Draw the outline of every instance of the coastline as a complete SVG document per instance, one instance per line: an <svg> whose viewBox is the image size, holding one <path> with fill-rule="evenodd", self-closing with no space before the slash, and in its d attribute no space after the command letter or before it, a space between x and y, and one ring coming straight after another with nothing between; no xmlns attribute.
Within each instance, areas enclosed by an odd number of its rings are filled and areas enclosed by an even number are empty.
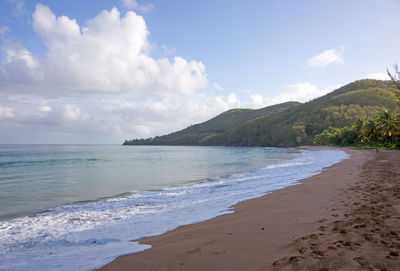
<svg viewBox="0 0 400 271"><path fill-rule="evenodd" d="M231 206L241 201L259 197L274 190L297 184L299 180L318 173L323 169L348 157L344 151L319 150L321 151L278 148L195 147L182 147L142 148L133 151L137 157L154 157L157 162L160 153L167 153L159 163L170 166L169 173L158 169L159 173L148 170L144 170L159 178L147 178L144 173L143 181L153 185L156 189L86 202L77 202L58 207L34 216L26 216L0 223L0 243L5 249L0 261L0 270L40 270L44 269L65 270L93 270L111 262L119 256L140 252L152 246L131 241L147 237L159 235L178 227L204 221L233 212ZM133 170L140 165L150 165L152 170L157 164L148 163L148 159L141 159L142 163L133 163L127 171L127 164L131 164L132 152L122 156L130 159L110 159L116 163L109 163L104 167L104 151L114 150L116 147L72 147L85 157L85 153L92 153L91 158L102 158L94 163L85 160L77 164L73 162L74 172L80 172L88 166L97 172L102 172L107 176L117 174L121 170L131 179L142 180L140 172ZM51 179L58 180L58 176L63 176L61 169L72 167L62 154L57 160L62 167L54 171ZM156 185L163 178L167 179L178 179L178 185L167 188L158 189ZM31 169L26 174L41 172L47 164L35 167L14 168L23 174L25 169ZM195 180L190 176L203 176L198 173L208 176L217 173L217 178L199 178L199 181L183 182L184 178ZM65 147L51 147L48 152L51 156L53 151L64 153ZM118 177L109 185L108 192L118 186L120 181ZM162 163L168 158L175 162ZM40 151L42 147L27 150ZM48 161L45 154L42 160ZM89 183L95 183L89 178Z"/></svg>
<svg viewBox="0 0 400 271"><path fill-rule="evenodd" d="M235 212L198 223L180 227L161 235L137 240L143 244L150 244L152 248L139 253L119 257L112 262L100 268L101 271L112 270L278 270L295 268L314 270L324 268L333 269L357 269L375 266L380 266L390 270L399 265L400 241L400 207L400 170L395 168L396 162L400 165L400 152L392 151L358 150L347 148L343 149L352 157L324 169L320 174L301 180L299 185L284 188L258 198L241 202L233 206ZM364 189L374 189L381 192L387 203L381 209L369 205L380 204L380 199L368 199L376 194ZM387 189L379 188L382 178L391 180L390 187L395 187L395 193L389 198ZM374 228L386 226L383 232ZM373 224L368 222L372 213ZM386 214L378 214L379 210L384 210ZM365 255L371 255L373 259L366 259ZM378 248L380 257L376 257ZM360 211L355 208L362 208L366 209Z"/></svg>

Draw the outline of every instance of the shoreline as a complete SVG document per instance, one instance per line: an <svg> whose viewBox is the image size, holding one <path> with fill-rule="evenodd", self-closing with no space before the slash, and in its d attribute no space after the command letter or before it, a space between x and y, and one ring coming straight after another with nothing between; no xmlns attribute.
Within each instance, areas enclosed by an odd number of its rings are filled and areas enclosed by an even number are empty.
<svg viewBox="0 0 400 271"><path fill-rule="evenodd" d="M174 147L171 158L182 162L182 171L178 168L170 172L172 177L195 176L197 172L204 171L202 161L208 166L226 165L237 172L210 179L202 178L198 181L180 184L169 189L158 189L124 195L92 201L76 202L33 216L22 217L2 223L0 232L3 233L1 240L6 249L0 261L0 269L41 269L46 268L63 270L74 269L93 270L111 262L119 256L140 252L151 247L131 241L146 237L156 236L182 226L204 221L233 212L232 206L241 201L259 197L271 191L297 184L299 180L318 173L323 169L348 157L344 151L284 149L266 148L221 150L207 147L202 150L195 150L184 147L176 153ZM178 159L188 157L183 155L187 150L200 151L208 155L195 154L195 160L188 163L196 166L185 168L185 161ZM214 161L210 154L223 155ZM106 171L113 172L113 164ZM53 179L58 180L55 173ZM197 157L201 158L197 164ZM86 151L86 147L80 150ZM203 175L209 175L205 171Z"/></svg>
<svg viewBox="0 0 400 271"><path fill-rule="evenodd" d="M362 226L358 232L353 232L354 225L348 221L353 216L360 220L362 216L356 212L351 212L352 206L366 206L367 210L373 210L367 206L368 202L362 203L356 193L363 193L360 182L366 186L365 179L367 175L383 174L379 166L390 169L392 181L396 181L391 187L400 185L400 171L392 171L396 164L390 161L394 159L400 163L400 152L392 151L358 150L345 148L350 158L324 169L321 173L299 181L300 184L280 189L261 197L244 201L232 206L234 213L221 216L205 221L184 226L157 236L136 240L143 244L150 244L153 248L137 253L119 257L98 270L278 270L295 267L301 269L318 270L322 268L351 268L358 269L373 265L363 255L376 254L372 248L375 243L364 238L374 234L362 232L368 230L370 226ZM400 220L396 218L387 229L387 240L380 240L384 247L378 248L382 253L382 257L373 259L383 266L388 270L395 270L392 266L399 266L400 234ZM395 215L400 211L393 207L400 203L395 201L386 208L394 209ZM383 217L383 221L377 222L385 224L388 218ZM356 250L364 252L358 258ZM380 181L383 176L377 176L376 180ZM400 196L400 186L398 193L395 197ZM339 227L340 223L348 225ZM384 159L387 155L391 159ZM366 167L369 162L372 166ZM364 216L370 215L367 211ZM350 231L353 237L349 236Z"/></svg>

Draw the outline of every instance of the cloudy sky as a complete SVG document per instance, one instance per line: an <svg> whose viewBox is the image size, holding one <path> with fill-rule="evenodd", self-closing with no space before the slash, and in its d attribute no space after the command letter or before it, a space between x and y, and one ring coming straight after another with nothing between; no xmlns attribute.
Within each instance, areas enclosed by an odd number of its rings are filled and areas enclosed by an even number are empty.
<svg viewBox="0 0 400 271"><path fill-rule="evenodd" d="M364 78L386 79L385 69L400 61L400 0L279 1L253 0L244 1L218 0L191 1L187 0L101 0L97 1L53 0L0 0L0 143L103 143L120 144L124 139L148 137L168 133L208 119L226 110L239 107L256 108L291 100L307 101L352 81Z"/></svg>

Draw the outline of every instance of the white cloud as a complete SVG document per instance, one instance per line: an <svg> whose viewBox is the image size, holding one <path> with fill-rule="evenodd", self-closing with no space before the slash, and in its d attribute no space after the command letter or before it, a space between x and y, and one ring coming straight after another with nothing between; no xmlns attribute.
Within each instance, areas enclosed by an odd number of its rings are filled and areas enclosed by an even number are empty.
<svg viewBox="0 0 400 271"><path fill-rule="evenodd" d="M250 102L249 107L256 108L260 108L269 105L272 101L269 99L264 98L262 95L258 94L252 94L251 96L250 94L251 104Z"/></svg>
<svg viewBox="0 0 400 271"><path fill-rule="evenodd" d="M52 111L52 108L49 106L41 106L40 108L39 106L39 111L42 112L47 113Z"/></svg>
<svg viewBox="0 0 400 271"><path fill-rule="evenodd" d="M379 73L370 74L366 76L367 79L384 80L390 80L390 76L389 78L388 74L381 72L377 72Z"/></svg>
<svg viewBox="0 0 400 271"><path fill-rule="evenodd" d="M39 65L38 61L33 57L32 53L25 49L26 48L10 47L5 47L6 58L5 59L5 63L9 64L13 64L20 63L25 66L30 70L32 70L38 67Z"/></svg>
<svg viewBox="0 0 400 271"><path fill-rule="evenodd" d="M127 138L134 138L149 137L172 132L209 119L226 110L242 106L234 93L227 96L215 96L200 93L190 96L180 96L172 98L148 98L138 99L134 97L125 95L107 95L101 94L93 96L68 97L48 98L43 98L21 95L13 96L7 101L0 101L0 118L2 118L0 134L0 139L5 142L5 134L13 129L21 128L21 133L14 133L17 137L18 134L31 135L42 133L41 140L46 140L54 135L54 140L64 135L69 141L72 135L80 136L75 143L90 142L94 143L97 138L103 138L100 142L118 143ZM38 108L37 104L44 104ZM16 140L13 136L10 140ZM18 111L18 115L13 113ZM59 143L64 143L60 139Z"/></svg>
<svg viewBox="0 0 400 271"><path fill-rule="evenodd" d="M0 119L4 119L11 118L15 117L15 113L14 115L12 108L8 107L1 107L0 105Z"/></svg>
<svg viewBox="0 0 400 271"><path fill-rule="evenodd" d="M154 45L148 39L149 32L143 18L131 10L122 16L116 8L104 11L87 22L86 26L80 26L76 20L63 16L58 17L46 6L38 4L32 16L34 30L40 35L47 50L44 57L37 56L22 46L8 41L4 41L0 58L0 116L1 120L0 141L5 142L23 142L28 138L34 142L46 142L51 138L52 142L106 142L117 143L126 138L154 136L177 130L198 122L204 121L230 108L241 106L236 95L218 96L207 94L201 89L215 90L221 88L216 84L211 84L208 80L204 65L198 61L187 60L178 56L172 56L172 60L163 57L155 58L150 55ZM18 141L18 134L25 135Z"/></svg>
<svg viewBox="0 0 400 271"><path fill-rule="evenodd" d="M343 55L344 47L342 47L338 49L333 49L327 50L317 55L310 58L307 62L307 66L310 67L322 67L326 66L330 64L339 63L343 63Z"/></svg>
<svg viewBox="0 0 400 271"><path fill-rule="evenodd" d="M14 44L10 42L6 42L3 46L4 58L2 59L0 58L0 92L5 93L10 92L12 93L17 91L21 87L26 89L31 86L38 82L42 77L42 72L39 68L40 64L32 54L32 53L27 50L21 46Z"/></svg>
<svg viewBox="0 0 400 271"><path fill-rule="evenodd" d="M123 6L129 9L132 9L144 12L146 12L152 9L153 9L154 6L151 4L143 5L137 4L139 3L135 0L122 0Z"/></svg>
<svg viewBox="0 0 400 271"><path fill-rule="evenodd" d="M272 98L268 98L264 97L260 94L256 94L250 95L251 102L245 103L245 106L253 108L259 108L271 105L276 104L292 101L306 102L324 95L342 86L343 85L337 85L320 88L308 82L304 82L302 83L292 84L287 86L274 97Z"/></svg>
<svg viewBox="0 0 400 271"><path fill-rule="evenodd" d="M68 121L73 121L80 120L81 118L85 120L87 118L85 117L82 118L82 115L80 109L77 105L71 104L73 105L66 105L65 108L64 115L64 119Z"/></svg>
<svg viewBox="0 0 400 271"><path fill-rule="evenodd" d="M158 96L167 96L185 93L192 93L209 85L204 65L197 61L189 61L176 55L171 62L166 58L155 59L150 56L151 47L147 37L149 33L144 18L129 10L122 18L117 9L105 10L82 27L75 20L64 16L56 17L50 9L42 4L38 4L33 15L33 25L36 32L40 34L47 49L47 53L44 59L35 56L25 48L12 45L3 46L5 58L0 63L0 87L4 92L7 85L9 91L33 91L45 93L69 92L101 92L110 93L125 92ZM24 76L15 76L16 70L20 70Z"/></svg>
<svg viewBox="0 0 400 271"><path fill-rule="evenodd" d="M300 83L294 84L287 86L284 90L280 92L277 98L278 99L284 101L303 101L301 102L307 101L316 96L320 94L320 92L318 88L314 85L310 83L306 82L304 83Z"/></svg>
<svg viewBox="0 0 400 271"><path fill-rule="evenodd" d="M225 89L218 84L214 82L211 84L214 89L219 91L223 91Z"/></svg>

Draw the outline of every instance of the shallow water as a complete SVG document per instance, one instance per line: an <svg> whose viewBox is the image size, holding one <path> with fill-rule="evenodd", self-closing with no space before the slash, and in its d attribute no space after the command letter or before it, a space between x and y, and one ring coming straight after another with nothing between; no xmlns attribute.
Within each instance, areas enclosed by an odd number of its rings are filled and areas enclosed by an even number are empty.
<svg viewBox="0 0 400 271"><path fill-rule="evenodd" d="M294 184L300 179L316 174L323 168L346 158L346 154L341 151L323 150L317 151L279 148L140 146L71 146L49 145L2 145L0 149L0 248L0 270L40 270L47 268L54 270L88 270L103 265L120 255L144 250L148 247L130 241L141 237L159 234L185 224L193 223L231 212L230 206L240 201L260 196L267 192Z"/></svg>

